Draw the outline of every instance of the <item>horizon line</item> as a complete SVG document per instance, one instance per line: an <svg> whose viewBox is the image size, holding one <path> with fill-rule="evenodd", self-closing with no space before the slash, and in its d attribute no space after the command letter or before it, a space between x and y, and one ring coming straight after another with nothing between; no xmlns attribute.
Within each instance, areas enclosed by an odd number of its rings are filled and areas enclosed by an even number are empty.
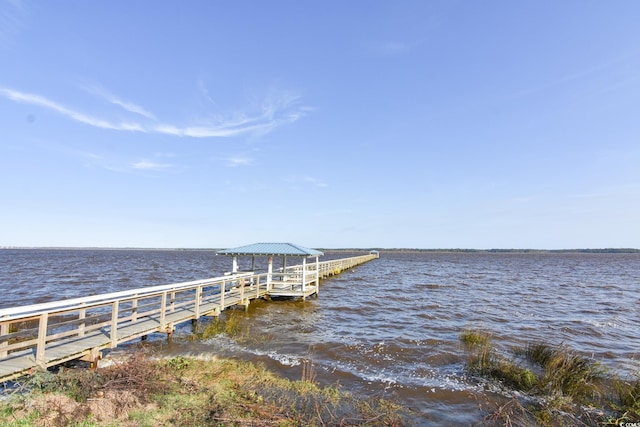
<svg viewBox="0 0 640 427"><path fill-rule="evenodd" d="M442 252L552 252L600 252L613 251L622 252L626 251L631 252L640 252L640 248L624 247L612 247L558 248L554 249L544 248L465 248L461 247L449 248L391 247L357 247L318 247L317 249L340 251L367 251L371 250L386 251L419 251ZM63 250L212 250L210 251L225 249L226 247L148 247L122 246L29 246L7 245L0 245L0 250L17 249Z"/></svg>

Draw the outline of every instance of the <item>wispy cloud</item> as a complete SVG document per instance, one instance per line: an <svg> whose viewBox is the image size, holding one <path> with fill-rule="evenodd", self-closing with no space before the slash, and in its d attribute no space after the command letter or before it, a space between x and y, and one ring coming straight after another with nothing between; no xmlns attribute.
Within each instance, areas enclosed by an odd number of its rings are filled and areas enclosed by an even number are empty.
<svg viewBox="0 0 640 427"><path fill-rule="evenodd" d="M325 182L315 178L307 176L303 176L303 181L311 184L317 187L324 188L329 186Z"/></svg>
<svg viewBox="0 0 640 427"><path fill-rule="evenodd" d="M170 164L164 164L151 161L143 159L131 165L134 169L143 170L156 170L154 171L165 170L172 167Z"/></svg>
<svg viewBox="0 0 640 427"><path fill-rule="evenodd" d="M29 9L26 1L20 0L0 0L0 45L10 43L15 36L25 27L25 21L29 13Z"/></svg>
<svg viewBox="0 0 640 427"><path fill-rule="evenodd" d="M117 122L101 118L88 113L82 112L37 94L28 93L5 87L0 87L0 96L15 102L34 105L53 111L77 122L98 128L111 130L199 138L232 137L242 135L262 135L270 132L282 125L295 122L307 113L310 109L300 105L299 98L288 94L272 95L265 99L261 108L258 112L253 114L237 113L230 115L217 115L207 120L203 120L196 125L179 125L151 120L141 122L134 120ZM123 101L116 97L105 96L110 102L119 106L130 112L142 116L146 119L152 119L156 116L133 103Z"/></svg>
<svg viewBox="0 0 640 427"><path fill-rule="evenodd" d="M154 156L158 158L175 158L176 156L176 154L168 152L158 152L154 153Z"/></svg>
<svg viewBox="0 0 640 427"><path fill-rule="evenodd" d="M203 79L201 78L197 80L197 86L199 91L203 98L210 102L210 103L216 107L218 106L214 99L213 98L210 94L208 89Z"/></svg>
<svg viewBox="0 0 640 427"><path fill-rule="evenodd" d="M28 93L20 92L16 90L0 87L0 96L19 103L35 105L54 111L75 121L99 128L119 130L137 130L135 124L122 124L118 125L73 110L39 95Z"/></svg>
<svg viewBox="0 0 640 427"><path fill-rule="evenodd" d="M595 75L606 73L609 69L622 69L621 64L628 63L640 55L640 51L634 50L619 56L611 58L577 70L565 75L559 76L554 79L526 88L511 94L514 98L526 96L539 92L552 89L591 77ZM634 73L630 73L627 79L622 79L616 75L614 86L608 86L608 90L637 81L637 75ZM630 65L629 70L634 69Z"/></svg>
<svg viewBox="0 0 640 427"><path fill-rule="evenodd" d="M88 152L76 151L74 154L85 161L85 167L92 169L98 168L113 172L126 174L135 171L167 171L175 168L175 165L164 162L160 159L167 157L161 153L156 153L149 157L143 158L137 161L125 160L109 155L104 155Z"/></svg>
<svg viewBox="0 0 640 427"><path fill-rule="evenodd" d="M126 101L115 95L98 85L88 85L86 86L82 86L85 91L105 99L107 101L112 104L122 108L127 111L144 117L153 120L157 120L154 114L139 106L131 102Z"/></svg>
<svg viewBox="0 0 640 427"><path fill-rule="evenodd" d="M99 160L103 159L103 156L100 155L95 153L89 152L79 152L78 154L82 157L93 160Z"/></svg>
<svg viewBox="0 0 640 427"><path fill-rule="evenodd" d="M288 178L285 181L293 183L300 182L308 184L310 184L319 188L325 188L329 186L327 183L319 179L309 176L292 176Z"/></svg>
<svg viewBox="0 0 640 427"><path fill-rule="evenodd" d="M252 165L254 163L253 159L246 157L232 157L227 159L227 164L229 167L248 166Z"/></svg>

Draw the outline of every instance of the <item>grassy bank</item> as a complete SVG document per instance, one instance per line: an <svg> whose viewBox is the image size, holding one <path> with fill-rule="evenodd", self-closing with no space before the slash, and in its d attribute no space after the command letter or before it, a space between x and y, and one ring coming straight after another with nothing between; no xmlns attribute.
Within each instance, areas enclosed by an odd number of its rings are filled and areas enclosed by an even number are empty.
<svg viewBox="0 0 640 427"><path fill-rule="evenodd" d="M614 426L640 422L640 373L634 378L622 379L610 373L597 361L583 356L564 346L554 346L543 343L533 343L524 347L514 348L510 356L499 353L493 345L491 334L483 331L467 330L460 335L460 340L467 353L467 370L472 375L489 381L488 386L492 386L513 397L508 402L489 411L484 420L486 425L528 426L532 425L555 426L571 425L584 426Z"/></svg>
<svg viewBox="0 0 640 427"><path fill-rule="evenodd" d="M85 369L64 369L55 374L46 372L35 374L24 381L22 392L14 393L0 404L0 426L75 426L79 427L102 426L315 426L335 425L402 426L401 408L391 402L377 399L367 400L357 399L335 387L320 387L314 381L313 366L305 364L299 381L292 381L278 377L259 365L231 360L201 360L179 356L172 359L154 360L143 352L139 352L112 366L92 371Z"/></svg>

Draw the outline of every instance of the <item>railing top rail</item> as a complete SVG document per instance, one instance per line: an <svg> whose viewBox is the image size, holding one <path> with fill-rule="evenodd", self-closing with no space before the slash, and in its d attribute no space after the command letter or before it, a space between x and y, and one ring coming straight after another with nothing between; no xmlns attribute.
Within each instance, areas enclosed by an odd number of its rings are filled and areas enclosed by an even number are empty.
<svg viewBox="0 0 640 427"><path fill-rule="evenodd" d="M374 256L370 254L365 254L357 256L327 260L328 261L320 261L319 263L320 269L324 265L328 265L341 262L347 262L345 261L361 258L373 258ZM302 264L297 264L295 265L288 266L284 269L302 268ZM315 268L315 262L310 262L305 265L310 268Z"/></svg>
<svg viewBox="0 0 640 427"><path fill-rule="evenodd" d="M171 284L140 288L110 293L50 302L0 309L0 320L4 320L8 317L12 319L22 317L53 311L67 311L74 308L84 308L88 307L92 304L97 305L138 296L151 296L154 294L172 290L184 290L206 284L213 284L228 281L234 276L221 276L212 278L198 280Z"/></svg>

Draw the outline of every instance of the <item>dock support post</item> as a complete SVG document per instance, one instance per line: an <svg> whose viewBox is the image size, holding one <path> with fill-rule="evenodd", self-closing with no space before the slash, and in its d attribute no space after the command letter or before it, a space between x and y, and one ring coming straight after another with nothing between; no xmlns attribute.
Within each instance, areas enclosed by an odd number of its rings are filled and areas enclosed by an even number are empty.
<svg viewBox="0 0 640 427"><path fill-rule="evenodd" d="M172 340L175 329L174 325L171 323L169 324L168 324L166 332L167 334L167 342L168 344L172 344Z"/></svg>
<svg viewBox="0 0 640 427"><path fill-rule="evenodd" d="M96 370L97 369L99 360L103 357L98 347L95 347L90 349L89 353L81 358L80 360L84 361L89 362L91 371L92 370Z"/></svg>

